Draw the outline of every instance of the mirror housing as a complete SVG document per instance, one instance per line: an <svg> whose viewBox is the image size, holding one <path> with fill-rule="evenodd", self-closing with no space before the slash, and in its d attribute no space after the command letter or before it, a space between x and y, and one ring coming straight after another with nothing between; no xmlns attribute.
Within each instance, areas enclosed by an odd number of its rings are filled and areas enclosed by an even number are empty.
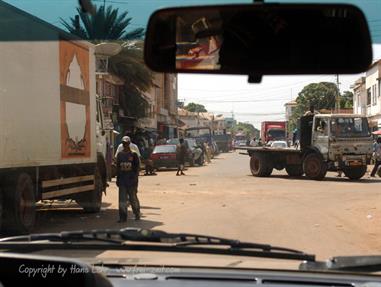
<svg viewBox="0 0 381 287"><path fill-rule="evenodd" d="M262 75L332 74L351 74L365 71L372 63L372 52L371 39L366 19L362 11L355 6L344 4L260 4L187 7L158 10L150 17L147 29L145 43L145 61L148 67L157 72L176 73L195 73L238 74L249 75L252 82L259 82Z"/></svg>

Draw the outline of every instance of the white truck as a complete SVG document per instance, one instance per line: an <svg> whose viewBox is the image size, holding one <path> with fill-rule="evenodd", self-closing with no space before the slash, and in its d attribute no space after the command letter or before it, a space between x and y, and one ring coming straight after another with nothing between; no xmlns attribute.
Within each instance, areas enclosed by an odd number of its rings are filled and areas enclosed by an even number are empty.
<svg viewBox="0 0 381 287"><path fill-rule="evenodd" d="M299 126L300 136L300 149L290 148L254 147L242 147L250 157L250 168L253 176L264 177L270 176L274 168L278 170L285 169L289 176L302 176L304 173L309 179L318 180L322 180L328 171L342 171L348 179L357 180L364 176L367 170L367 166L370 162L372 155L372 137L369 130L367 118L361 115L347 114L311 114L301 117Z"/></svg>
<svg viewBox="0 0 381 287"><path fill-rule="evenodd" d="M0 52L2 56L0 71L0 189L1 231L8 233L23 233L31 231L35 222L36 204L40 200L73 199L87 212L98 212L101 206L102 196L107 184L106 178L105 145L101 104L96 98L95 81L95 58L93 45L87 42L78 40L61 30L8 4L0 2L0 16L3 21L9 20L0 33ZM38 36L47 39L39 41ZM3 40L10 37L15 37L7 41Z"/></svg>

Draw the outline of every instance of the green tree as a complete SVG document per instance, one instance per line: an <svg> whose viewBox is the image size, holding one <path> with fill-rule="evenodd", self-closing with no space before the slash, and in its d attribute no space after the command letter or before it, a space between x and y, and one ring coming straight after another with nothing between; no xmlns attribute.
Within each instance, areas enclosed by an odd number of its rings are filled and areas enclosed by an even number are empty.
<svg viewBox="0 0 381 287"><path fill-rule="evenodd" d="M192 103L190 103L185 106L184 107L185 110L192 112L207 112L207 111L204 105L191 102Z"/></svg>
<svg viewBox="0 0 381 287"><path fill-rule="evenodd" d="M238 122L235 127L229 132L236 133L240 132L243 133L248 137L250 138L254 137L258 138L259 136L259 130L254 127L255 126L249 123Z"/></svg>
<svg viewBox="0 0 381 287"><path fill-rule="evenodd" d="M143 38L144 32L144 28L137 28L128 32L126 31L131 22L132 18L128 17L128 10L120 14L118 9L111 6L106 7L102 5L99 8L95 7L95 14L91 15L87 13L82 12L80 8L77 8L77 13L79 16L80 22L78 27L75 16L71 17L69 21L66 21L62 18L60 19L63 26L72 34L79 36L80 38L96 42L106 40L130 40Z"/></svg>
<svg viewBox="0 0 381 287"><path fill-rule="evenodd" d="M297 125L297 121L305 112L309 111L310 107L313 106L316 111L323 109L327 109L329 110L335 108L336 98L339 92L339 91L335 83L329 82L322 82L318 83L313 83L306 85L298 95L296 99L297 105L289 121L288 129L290 133L295 129Z"/></svg>
<svg viewBox="0 0 381 287"><path fill-rule="evenodd" d="M340 99L340 108L353 108L353 93L350 91L345 91L341 94Z"/></svg>
<svg viewBox="0 0 381 287"><path fill-rule="evenodd" d="M143 54L143 41L141 39L144 34L144 28L139 28L127 31L133 18L128 17L128 11L120 13L119 9L108 6L101 6L97 8L94 15L84 13L77 7L77 12L80 20L77 26L75 17L71 17L68 22L61 18L61 23L69 32L95 44L105 40L116 42L122 45L122 51L109 59L109 71L123 79L125 82L121 103L122 107L129 116L140 117L144 117L146 113L146 108L148 104L141 95L141 93L148 91L152 85L153 73L144 65Z"/></svg>

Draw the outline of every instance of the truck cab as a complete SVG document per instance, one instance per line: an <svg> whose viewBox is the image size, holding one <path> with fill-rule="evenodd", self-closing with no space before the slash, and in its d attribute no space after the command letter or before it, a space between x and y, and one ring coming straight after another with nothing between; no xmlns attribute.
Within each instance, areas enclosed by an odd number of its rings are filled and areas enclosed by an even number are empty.
<svg viewBox="0 0 381 287"><path fill-rule="evenodd" d="M372 138L369 130L367 118L363 116L351 114L317 114L309 117L312 121L312 125L305 121L300 121L312 129L306 133L306 128L300 130L305 132L304 142L301 146L305 158L312 153L321 158L322 165L326 165L325 169L333 171L338 170L343 171L346 176L352 179L356 179L360 178L365 174L367 166L370 162L372 153ZM308 168L308 164L304 163L304 169Z"/></svg>

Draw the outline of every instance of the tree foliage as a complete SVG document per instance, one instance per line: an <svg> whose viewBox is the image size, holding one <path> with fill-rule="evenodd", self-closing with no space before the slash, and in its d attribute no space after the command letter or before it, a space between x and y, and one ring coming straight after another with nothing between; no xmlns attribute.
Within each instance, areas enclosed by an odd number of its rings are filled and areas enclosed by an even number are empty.
<svg viewBox="0 0 381 287"><path fill-rule="evenodd" d="M340 99L340 108L353 108L353 93L350 91L345 91L341 94Z"/></svg>
<svg viewBox="0 0 381 287"><path fill-rule="evenodd" d="M248 138L252 138L254 137L258 138L259 136L259 130L254 127L255 126L249 123L239 122L230 130L230 132L235 133L241 133L245 134Z"/></svg>
<svg viewBox="0 0 381 287"><path fill-rule="evenodd" d="M297 125L297 121L305 112L309 111L311 106L317 111L324 109L330 110L334 110L336 102L336 98L339 93L339 91L335 83L329 82L321 82L319 83L313 83L306 85L298 95L296 101L297 105L289 121L289 132L291 132L295 129ZM351 108L353 105L353 93L349 91L344 91L340 96L340 108Z"/></svg>
<svg viewBox="0 0 381 287"><path fill-rule="evenodd" d="M192 103L190 103L185 106L184 105L184 109L190 112L207 112L207 111L204 105L191 102Z"/></svg>
<svg viewBox="0 0 381 287"><path fill-rule="evenodd" d="M79 27L77 25L75 16L71 17L69 21L66 21L62 18L60 19L63 26L72 34L79 36L80 38L96 42L103 40L128 40L141 39L144 34L144 28L137 28L127 32L127 29L133 19L128 16L128 11L126 10L120 14L118 8L114 8L111 6L105 7L104 5L95 8L95 14L91 15L83 12L80 8L77 8L77 13L80 19Z"/></svg>
<svg viewBox="0 0 381 287"><path fill-rule="evenodd" d="M97 8L94 15L90 15L81 11L78 7L77 12L80 19L79 26L77 26L75 16L66 21L61 18L61 23L69 32L95 44L105 40L109 40L118 43L122 46L121 52L109 58L109 72L121 78L125 82L124 87L123 96L120 102L123 109L129 116L140 117L145 117L148 103L141 97L141 93L148 91L152 85L153 74L144 63L143 56L143 41L141 40L144 34L144 29L140 28L134 29L127 32L132 20L128 15L128 10L120 13L119 9L108 6L101 6Z"/></svg>

